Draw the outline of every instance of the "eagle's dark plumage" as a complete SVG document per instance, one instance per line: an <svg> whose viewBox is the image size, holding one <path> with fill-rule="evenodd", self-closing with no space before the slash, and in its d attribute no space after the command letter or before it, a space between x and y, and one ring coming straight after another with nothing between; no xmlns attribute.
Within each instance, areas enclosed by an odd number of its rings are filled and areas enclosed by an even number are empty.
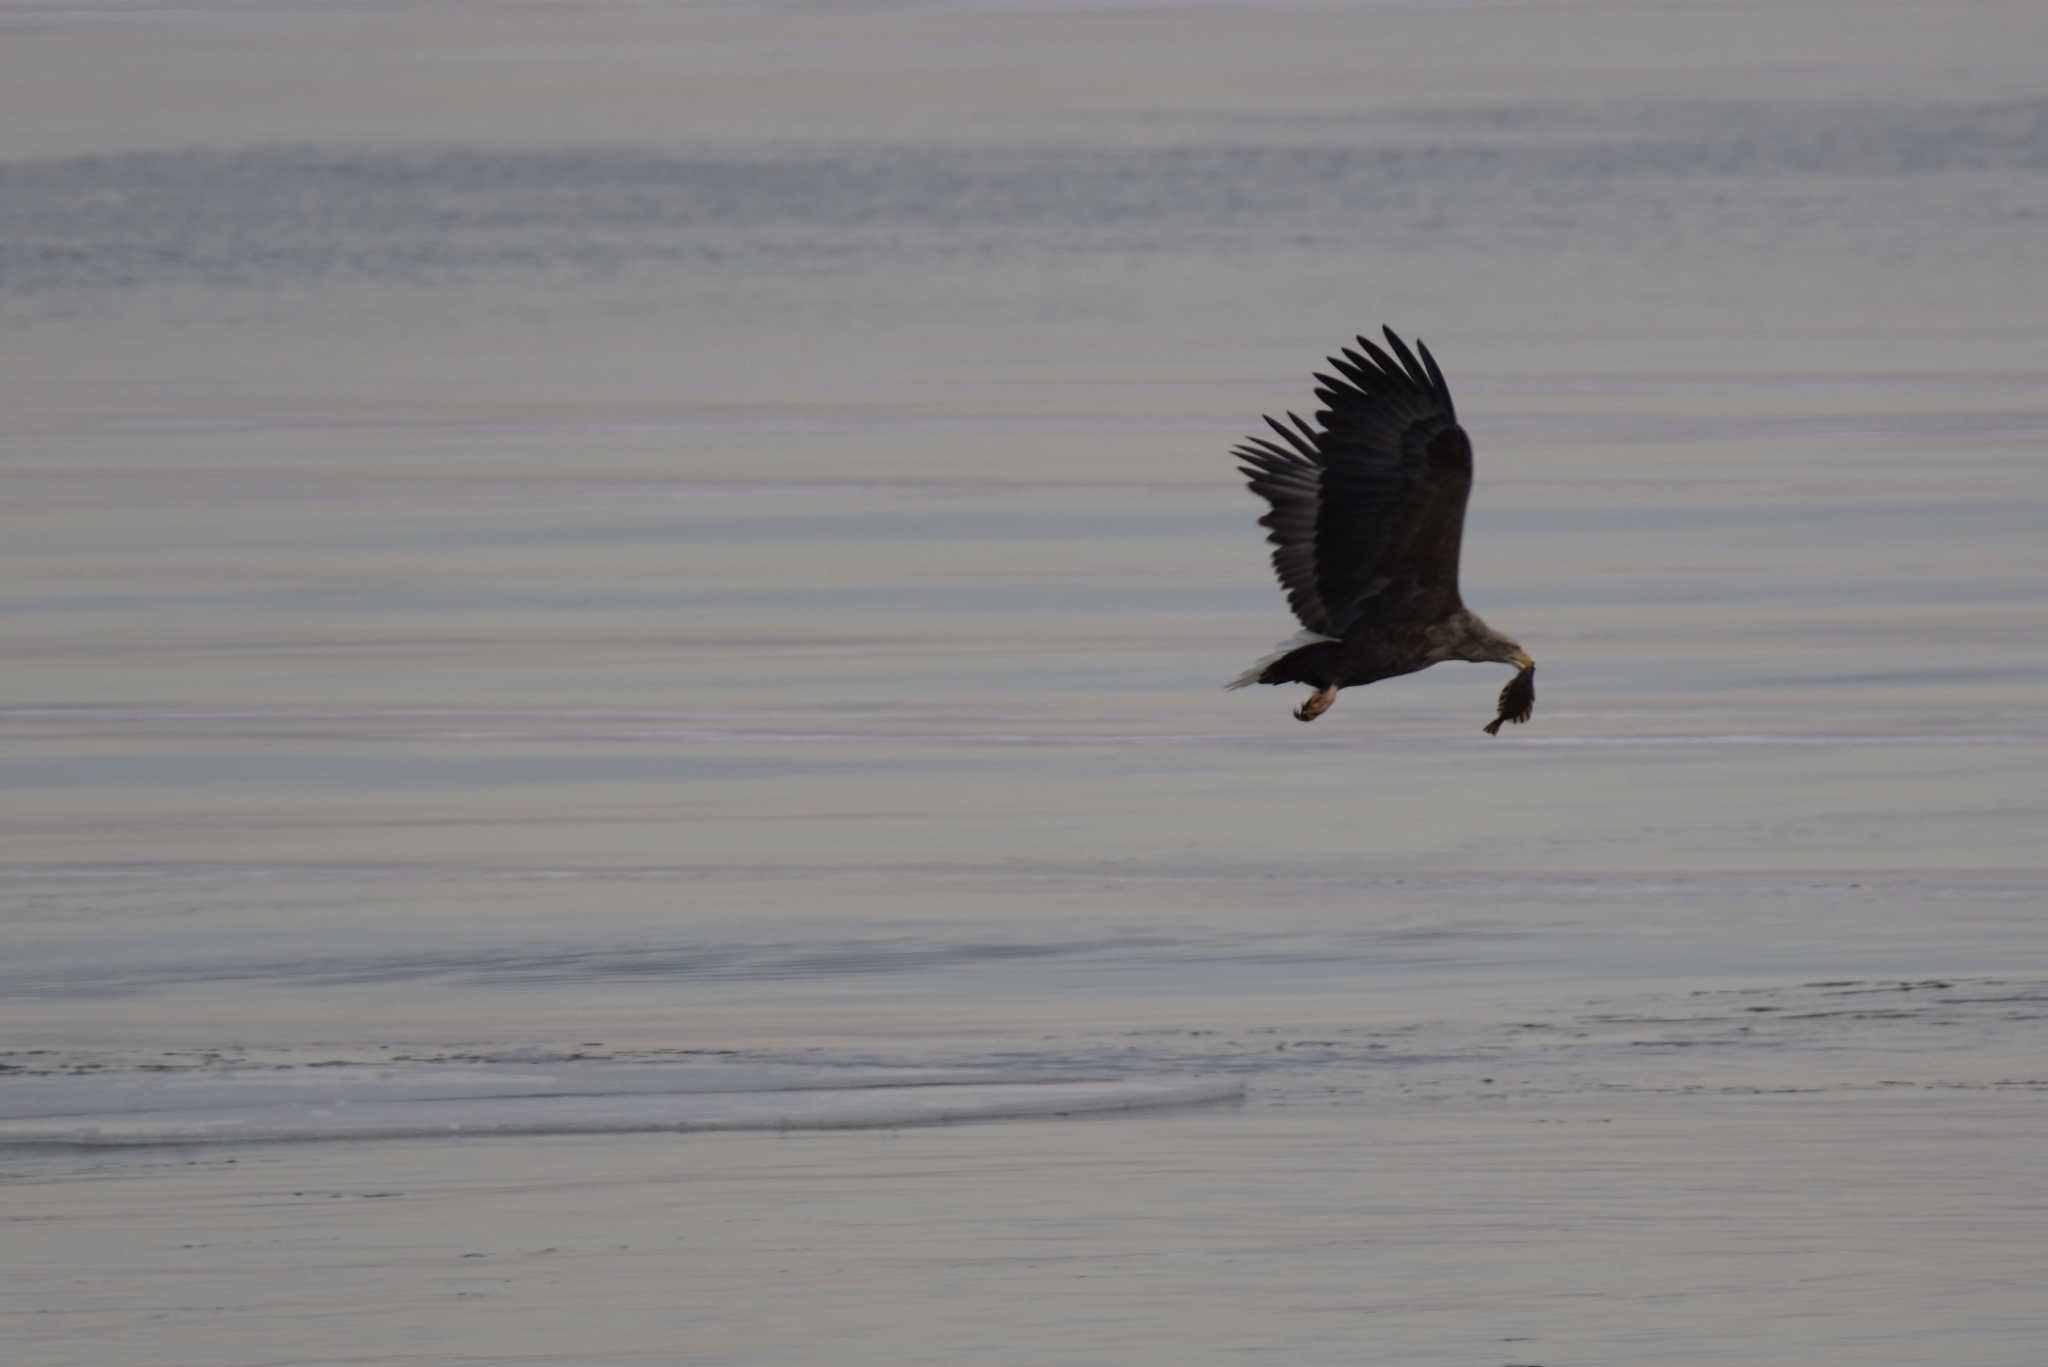
<svg viewBox="0 0 2048 1367"><path fill-rule="evenodd" d="M1533 661L1517 643L1493 631L1462 604L1457 577L1465 512L1472 481L1472 451L1440 369L1425 344L1411 349L1389 328L1385 349L1363 337L1329 361L1336 374L1317 373L1319 409L1312 424L1289 412L1287 423L1265 418L1277 438L1251 437L1233 450L1252 489L1272 506L1260 523L1269 529L1273 565L1290 606L1306 630L1230 685L1306 683L1318 689L1295 715L1306 721L1329 709L1339 689L1413 672L1450 658L1514 664L1519 672L1502 693L1491 734L1505 721L1526 722L1533 711Z"/></svg>

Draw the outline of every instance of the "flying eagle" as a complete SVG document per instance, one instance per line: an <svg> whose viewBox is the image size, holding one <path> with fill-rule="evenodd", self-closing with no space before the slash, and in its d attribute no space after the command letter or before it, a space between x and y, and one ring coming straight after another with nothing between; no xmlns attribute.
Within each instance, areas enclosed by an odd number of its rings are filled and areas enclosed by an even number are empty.
<svg viewBox="0 0 2048 1367"><path fill-rule="evenodd" d="M1425 344L1410 348L1390 329L1384 330L1388 351L1363 337L1329 361L1339 377L1316 373L1321 409L1313 426L1289 412L1292 427L1265 417L1279 441L1254 436L1232 450L1252 490L1272 506L1259 523L1269 529L1274 569L1302 631L1228 685L1305 683L1316 690L1294 714L1306 723L1328 711L1340 689L1416 672L1448 659L1512 665L1519 671L1499 695L1498 716L1484 730L1495 735L1503 722L1525 723L1533 713L1535 661L1517 642L1493 630L1460 600L1458 568L1465 511L1472 480L1472 450L1441 372Z"/></svg>

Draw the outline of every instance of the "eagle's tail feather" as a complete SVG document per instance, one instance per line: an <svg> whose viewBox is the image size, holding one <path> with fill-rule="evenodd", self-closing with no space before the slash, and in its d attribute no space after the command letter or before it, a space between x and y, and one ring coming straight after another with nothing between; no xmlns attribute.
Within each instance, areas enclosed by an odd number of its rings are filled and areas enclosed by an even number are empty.
<svg viewBox="0 0 2048 1367"><path fill-rule="evenodd" d="M1288 640L1280 644L1273 652L1254 663L1249 669L1224 685L1227 690L1237 690L1261 682L1268 682L1263 677L1269 670L1295 651L1311 645L1335 641L1339 638L1304 629ZM1276 680L1269 682L1291 682L1295 680Z"/></svg>

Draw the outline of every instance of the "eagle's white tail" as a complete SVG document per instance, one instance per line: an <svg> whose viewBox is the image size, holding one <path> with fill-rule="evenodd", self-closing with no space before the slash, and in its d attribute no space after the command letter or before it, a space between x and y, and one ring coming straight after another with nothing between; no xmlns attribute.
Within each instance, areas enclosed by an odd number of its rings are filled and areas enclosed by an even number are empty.
<svg viewBox="0 0 2048 1367"><path fill-rule="evenodd" d="M1278 647L1270 654L1254 663L1249 669L1226 684L1226 690L1236 690L1257 683L1266 669L1297 649L1320 642L1335 641L1339 638L1304 629Z"/></svg>

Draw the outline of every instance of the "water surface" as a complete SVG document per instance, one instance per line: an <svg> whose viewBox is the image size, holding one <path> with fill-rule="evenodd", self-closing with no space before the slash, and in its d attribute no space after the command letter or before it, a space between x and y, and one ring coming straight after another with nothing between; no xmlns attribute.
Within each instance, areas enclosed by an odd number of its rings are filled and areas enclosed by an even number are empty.
<svg viewBox="0 0 2048 1367"><path fill-rule="evenodd" d="M423 6L9 6L0 26L0 831L0 1214L9 1221L0 1338L36 1362L516 1361L1343 1362L1698 1362L2031 1363L2038 1356L2044 1015L2048 476L2048 128L2036 7L1651 11L1609 6L906 6L482 11ZM1355 691L1309 728L1285 691L1219 688L1291 629L1226 450L1265 413L1307 406L1319 356L1384 320L1432 343L1479 451L1465 595L1543 663L1535 721L1486 738L1500 671L1457 665Z"/></svg>

